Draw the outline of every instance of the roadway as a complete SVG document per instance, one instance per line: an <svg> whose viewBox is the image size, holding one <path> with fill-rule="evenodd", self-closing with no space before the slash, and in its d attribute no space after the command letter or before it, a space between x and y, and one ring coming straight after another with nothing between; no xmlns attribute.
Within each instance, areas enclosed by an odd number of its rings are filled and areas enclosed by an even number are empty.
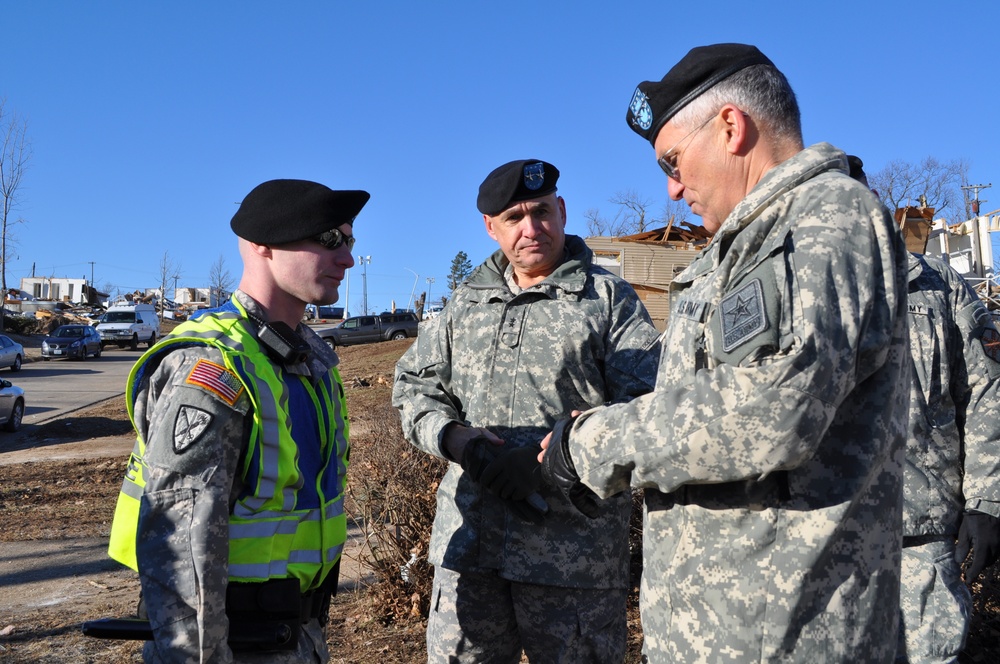
<svg viewBox="0 0 1000 664"><path fill-rule="evenodd" d="M99 358L88 357L85 361L62 359L43 361L35 353L29 353L29 357L33 356L33 361L24 363L20 372L0 371L0 377L8 380L25 390L26 409L23 421L25 425L37 425L114 397L124 394L128 372L146 349L144 344L136 351L108 346ZM310 324L315 331L335 326L331 323Z"/></svg>
<svg viewBox="0 0 1000 664"><path fill-rule="evenodd" d="M134 363L141 355L144 347L139 351L110 347L105 349L100 358L89 357L86 361L63 359L43 361L36 356L32 362L24 363L20 372L2 371L0 376L25 390L25 405L24 425L37 425L124 393L127 376Z"/></svg>

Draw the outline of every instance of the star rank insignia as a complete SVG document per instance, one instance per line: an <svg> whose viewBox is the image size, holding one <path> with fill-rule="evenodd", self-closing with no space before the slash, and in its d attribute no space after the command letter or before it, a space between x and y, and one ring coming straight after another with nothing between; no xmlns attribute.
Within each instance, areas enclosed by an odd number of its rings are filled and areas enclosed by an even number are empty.
<svg viewBox="0 0 1000 664"><path fill-rule="evenodd" d="M745 286L727 296L720 304L721 314L721 331L723 339L723 351L728 353L761 332L767 329L768 325L761 283L760 279L754 279Z"/></svg>

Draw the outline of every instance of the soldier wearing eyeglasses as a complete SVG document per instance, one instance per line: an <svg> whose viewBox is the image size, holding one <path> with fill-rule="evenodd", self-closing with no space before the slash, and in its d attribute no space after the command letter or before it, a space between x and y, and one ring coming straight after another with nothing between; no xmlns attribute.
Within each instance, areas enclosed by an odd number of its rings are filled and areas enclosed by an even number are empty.
<svg viewBox="0 0 1000 664"><path fill-rule="evenodd" d="M584 509L631 486L645 488L641 613L645 652L651 662L892 662L899 606L903 450L908 399L906 250L895 225L873 193L849 177L846 154L826 143L803 147L797 101L784 75L755 47L738 43L694 48L659 81L640 82L626 111L629 127L650 143L672 199L685 201L715 237L671 285L672 305L654 392L626 403L598 408L559 424L544 442L543 475Z"/></svg>
<svg viewBox="0 0 1000 664"><path fill-rule="evenodd" d="M153 637L143 649L146 662L328 662L324 630L347 531L343 503L348 454L346 404L335 352L302 322L306 305L335 303L346 270L352 266L353 221L370 196L362 190L334 191L321 184L302 180L271 180L252 189L231 220L245 268L238 289L228 302L184 323L139 359L130 375L126 393L129 412L138 435L116 510L108 553L138 571L142 589L141 615L148 618Z"/></svg>

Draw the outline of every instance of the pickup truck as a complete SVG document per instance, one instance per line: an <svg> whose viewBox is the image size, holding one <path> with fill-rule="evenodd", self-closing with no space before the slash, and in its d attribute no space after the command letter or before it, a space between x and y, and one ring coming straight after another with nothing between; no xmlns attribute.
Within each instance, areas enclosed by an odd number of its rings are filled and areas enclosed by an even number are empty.
<svg viewBox="0 0 1000 664"><path fill-rule="evenodd" d="M332 347L342 346L390 340L396 340L417 336L419 322L415 313L400 313L350 317L332 328L317 330L318 334Z"/></svg>

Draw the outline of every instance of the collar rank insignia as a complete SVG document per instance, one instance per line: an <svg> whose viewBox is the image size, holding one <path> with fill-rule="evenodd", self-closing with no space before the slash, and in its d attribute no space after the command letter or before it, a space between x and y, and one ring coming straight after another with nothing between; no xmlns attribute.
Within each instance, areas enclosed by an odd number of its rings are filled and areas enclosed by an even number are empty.
<svg viewBox="0 0 1000 664"><path fill-rule="evenodd" d="M760 279L754 279L745 286L723 299L720 305L721 313L721 331L723 339L723 351L728 353L748 340L768 328L768 323L765 310L761 283Z"/></svg>
<svg viewBox="0 0 1000 664"><path fill-rule="evenodd" d="M541 188L544 183L544 163L534 163L523 166L523 176L524 186L531 191L535 191Z"/></svg>
<svg viewBox="0 0 1000 664"><path fill-rule="evenodd" d="M207 412L197 408L185 405L180 408L176 417L174 425L174 436L173 445L175 452L179 454L184 452L193 445L212 422L213 416Z"/></svg>
<svg viewBox="0 0 1000 664"><path fill-rule="evenodd" d="M245 388L236 375L223 366L200 358L184 382L193 385L213 393L231 406L235 404Z"/></svg>

